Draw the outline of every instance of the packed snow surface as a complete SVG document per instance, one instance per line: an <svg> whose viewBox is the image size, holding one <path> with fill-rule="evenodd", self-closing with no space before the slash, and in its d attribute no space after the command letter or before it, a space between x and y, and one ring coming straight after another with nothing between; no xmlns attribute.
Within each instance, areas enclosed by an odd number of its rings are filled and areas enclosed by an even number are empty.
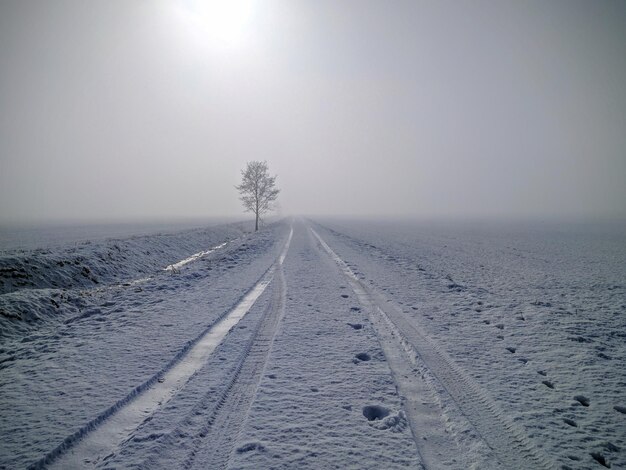
<svg viewBox="0 0 626 470"><path fill-rule="evenodd" d="M0 468L430 468L558 468L563 469L626 468L626 230L618 225L433 223L286 219L252 234L249 224L226 224L183 231L55 243L40 247L4 249L0 254Z"/></svg>

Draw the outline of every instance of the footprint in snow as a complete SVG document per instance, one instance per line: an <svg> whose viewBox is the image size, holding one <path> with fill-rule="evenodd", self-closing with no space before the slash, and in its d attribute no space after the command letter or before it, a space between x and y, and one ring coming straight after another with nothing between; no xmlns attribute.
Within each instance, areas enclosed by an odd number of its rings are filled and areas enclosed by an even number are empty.
<svg viewBox="0 0 626 470"><path fill-rule="evenodd" d="M589 454L592 456L591 457L597 462L607 468L611 468L611 465L606 459L603 455L598 452L593 452Z"/></svg>
<svg viewBox="0 0 626 470"><path fill-rule="evenodd" d="M555 387L554 385L551 381L545 380L541 382L543 384L549 388L552 389L556 388Z"/></svg>
<svg viewBox="0 0 626 470"><path fill-rule="evenodd" d="M578 395L574 397L574 401L575 400L581 404L582 406L589 407L590 403L590 400L586 397L582 395Z"/></svg>
<svg viewBox="0 0 626 470"><path fill-rule="evenodd" d="M380 420L388 416L390 412L389 409L379 405L369 405L364 407L363 408L363 415L370 421Z"/></svg>
<svg viewBox="0 0 626 470"><path fill-rule="evenodd" d="M573 420L566 418L564 418L563 421L567 424L572 427L578 427L577 423Z"/></svg>
<svg viewBox="0 0 626 470"><path fill-rule="evenodd" d="M361 362L366 362L371 360L371 356L367 353L357 353L354 358L353 361L355 364Z"/></svg>
<svg viewBox="0 0 626 470"><path fill-rule="evenodd" d="M152 433L146 436L137 436L133 437L133 441L138 442L153 441L159 438L164 435L161 433Z"/></svg>
<svg viewBox="0 0 626 470"><path fill-rule="evenodd" d="M343 298L347 298L350 296L347 294L341 294L341 297Z"/></svg>
<svg viewBox="0 0 626 470"><path fill-rule="evenodd" d="M359 330L363 328L363 325L361 324L356 323L358 324L347 323L349 326L356 330Z"/></svg>
<svg viewBox="0 0 626 470"><path fill-rule="evenodd" d="M379 405L371 405L363 407L363 414L367 419L369 423L368 424L378 430L390 430L395 433L404 431L408 425L404 412L400 410L396 413L391 414L390 410Z"/></svg>
<svg viewBox="0 0 626 470"><path fill-rule="evenodd" d="M236 452L241 454L242 453L253 451L265 452L267 450L266 449L261 443L257 442L251 442L243 445L236 449Z"/></svg>
<svg viewBox="0 0 626 470"><path fill-rule="evenodd" d="M512 347L506 347L505 349L509 351L510 353L514 353L516 352L516 348Z"/></svg>

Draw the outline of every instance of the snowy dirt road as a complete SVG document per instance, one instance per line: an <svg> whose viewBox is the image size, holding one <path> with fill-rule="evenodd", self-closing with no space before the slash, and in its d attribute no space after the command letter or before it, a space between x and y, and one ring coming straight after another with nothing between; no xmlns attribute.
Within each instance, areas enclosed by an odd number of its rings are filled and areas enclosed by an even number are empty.
<svg viewBox="0 0 626 470"><path fill-rule="evenodd" d="M67 321L41 327L39 332L2 346L14 348L14 359L4 364L0 405L2 409L0 468L238 468L315 468L532 469L605 467L610 464L605 451L569 467L561 463L529 433L529 425L509 413L499 388L490 388L454 349L407 311L406 300L378 279L387 272L346 237L316 222L297 219L274 224L256 234L225 244L201 257L187 256L174 272L159 272L137 286L100 288L97 299L104 307L97 314L68 317ZM368 277L353 261L370 270ZM494 360L493 373L500 373Z"/></svg>

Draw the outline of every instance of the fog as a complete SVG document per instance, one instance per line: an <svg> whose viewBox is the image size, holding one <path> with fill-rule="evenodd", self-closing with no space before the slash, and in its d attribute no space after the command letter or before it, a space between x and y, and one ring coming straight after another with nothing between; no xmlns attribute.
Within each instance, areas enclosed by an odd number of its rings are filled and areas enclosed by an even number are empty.
<svg viewBox="0 0 626 470"><path fill-rule="evenodd" d="M626 2L581 1L484 1L241 0L216 6L192 0L125 1L1 1L0 10L0 222L135 220L243 215L235 188L246 160L267 160L273 173L278 174L280 214L306 214L439 217L626 217Z"/></svg>

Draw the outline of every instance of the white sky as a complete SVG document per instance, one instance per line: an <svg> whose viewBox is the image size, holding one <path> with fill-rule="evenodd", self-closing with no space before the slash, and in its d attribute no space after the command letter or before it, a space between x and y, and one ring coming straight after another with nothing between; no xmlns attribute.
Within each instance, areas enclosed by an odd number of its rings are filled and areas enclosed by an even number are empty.
<svg viewBox="0 0 626 470"><path fill-rule="evenodd" d="M282 190L279 200L284 213L441 216L626 216L626 1L528 1L238 0L239 12L202 0L0 1L0 222L59 220L140 219L217 216L242 214L235 186L246 160L267 160Z"/></svg>

